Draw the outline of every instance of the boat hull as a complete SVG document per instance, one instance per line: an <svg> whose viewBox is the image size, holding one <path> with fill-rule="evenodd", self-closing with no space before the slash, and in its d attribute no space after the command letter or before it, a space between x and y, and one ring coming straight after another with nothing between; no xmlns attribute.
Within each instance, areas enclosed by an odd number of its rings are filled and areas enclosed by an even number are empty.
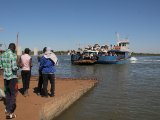
<svg viewBox="0 0 160 120"><path fill-rule="evenodd" d="M116 64L120 61L117 60L117 56L99 56L98 61L97 59L97 64Z"/></svg>
<svg viewBox="0 0 160 120"><path fill-rule="evenodd" d="M79 65L92 65L96 63L96 61L94 60L75 60L77 61L72 61L72 64Z"/></svg>
<svg viewBox="0 0 160 120"><path fill-rule="evenodd" d="M129 58L129 52L115 51L111 50L113 51L109 51L109 52L113 52L116 53L116 56L112 56L108 55L104 56L106 55L102 55L98 56L97 64L122 64L126 63L128 58Z"/></svg>

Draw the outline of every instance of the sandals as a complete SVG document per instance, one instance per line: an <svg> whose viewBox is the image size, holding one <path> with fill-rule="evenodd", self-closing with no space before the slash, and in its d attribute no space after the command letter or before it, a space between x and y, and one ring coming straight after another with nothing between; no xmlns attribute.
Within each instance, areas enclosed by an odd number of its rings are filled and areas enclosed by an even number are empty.
<svg viewBox="0 0 160 120"><path fill-rule="evenodd" d="M6 119L11 119L16 118L16 114L12 113L9 113L6 115Z"/></svg>

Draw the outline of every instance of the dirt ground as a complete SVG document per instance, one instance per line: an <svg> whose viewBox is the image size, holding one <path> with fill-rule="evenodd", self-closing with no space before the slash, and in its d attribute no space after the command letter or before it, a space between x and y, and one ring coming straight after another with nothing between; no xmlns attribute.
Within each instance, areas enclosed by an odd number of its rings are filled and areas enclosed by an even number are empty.
<svg viewBox="0 0 160 120"><path fill-rule="evenodd" d="M86 86L91 84L95 84L97 82L96 80L92 80L76 79L57 78L56 77L55 86L55 96L53 97L43 98L45 97L37 96L37 95L34 91L34 90L37 86L38 82L38 77L34 76L32 76L31 79L29 92L29 96L28 97L24 97L19 90L17 97L17 107L15 111L15 113L17 116L18 117L13 120L39 120L40 115L40 111L43 105L48 102L55 98L55 97L59 97L63 95L67 94L79 88L82 88ZM0 120L5 120L5 111L4 113L5 106L3 101L0 101ZM0 76L0 88L4 89L3 88L3 86L4 84L2 76ZM21 89L22 87L22 82L20 78L18 85L18 88ZM50 84L49 84L48 89L49 91L50 85Z"/></svg>

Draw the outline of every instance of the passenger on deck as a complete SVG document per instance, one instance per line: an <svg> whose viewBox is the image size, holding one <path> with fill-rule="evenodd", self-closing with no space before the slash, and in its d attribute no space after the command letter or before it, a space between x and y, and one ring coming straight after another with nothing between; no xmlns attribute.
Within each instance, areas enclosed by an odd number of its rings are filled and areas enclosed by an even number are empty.
<svg viewBox="0 0 160 120"><path fill-rule="evenodd" d="M113 51L113 56L117 56L118 55L114 52Z"/></svg>
<svg viewBox="0 0 160 120"><path fill-rule="evenodd" d="M108 54L109 53L105 52L105 56L108 56Z"/></svg>
<svg viewBox="0 0 160 120"><path fill-rule="evenodd" d="M112 56L112 52L111 53L110 51L109 56Z"/></svg>

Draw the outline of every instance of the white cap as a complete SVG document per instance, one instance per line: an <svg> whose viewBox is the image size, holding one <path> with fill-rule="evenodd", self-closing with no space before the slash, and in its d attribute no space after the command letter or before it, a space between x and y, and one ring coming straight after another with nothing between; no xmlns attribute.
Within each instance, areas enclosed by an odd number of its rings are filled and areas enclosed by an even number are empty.
<svg viewBox="0 0 160 120"><path fill-rule="evenodd" d="M46 51L51 51L51 47L47 47Z"/></svg>

